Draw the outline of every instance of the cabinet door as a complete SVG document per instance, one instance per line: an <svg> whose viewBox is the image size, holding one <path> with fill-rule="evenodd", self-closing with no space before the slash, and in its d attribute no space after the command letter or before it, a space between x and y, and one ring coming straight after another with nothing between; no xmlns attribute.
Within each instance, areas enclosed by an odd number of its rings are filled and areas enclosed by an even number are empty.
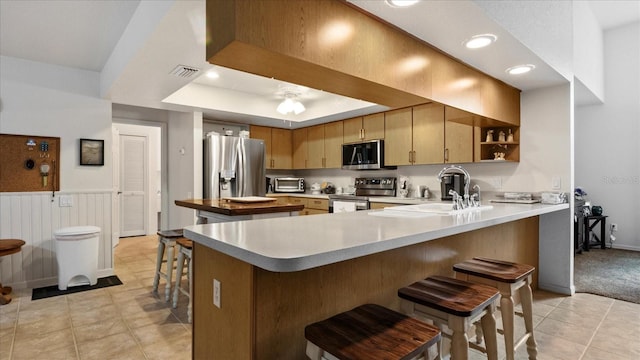
<svg viewBox="0 0 640 360"><path fill-rule="evenodd" d="M325 152L324 147L324 125L315 125L307 128L307 159L306 168L315 169L324 167L324 156Z"/></svg>
<svg viewBox="0 0 640 360"><path fill-rule="evenodd" d="M272 153L272 144L271 137L272 129L268 127L256 126L252 125L250 128L250 137L256 139L260 139L264 141L265 145L265 153L266 169L272 169L274 164Z"/></svg>
<svg viewBox="0 0 640 360"><path fill-rule="evenodd" d="M343 121L338 121L324 124L324 155L325 159L324 168L341 168L342 160L343 126Z"/></svg>
<svg viewBox="0 0 640 360"><path fill-rule="evenodd" d="M293 169L306 169L307 156L308 152L307 147L307 128L302 128L293 130L292 135L293 156L292 160L293 164Z"/></svg>
<svg viewBox="0 0 640 360"><path fill-rule="evenodd" d="M458 163L473 162L473 126L469 124L456 122L450 120L454 115L450 115L459 113L462 111L452 108L446 107L445 112L445 163ZM459 115L455 115L456 119L460 120L461 119Z"/></svg>
<svg viewBox="0 0 640 360"><path fill-rule="evenodd" d="M436 103L432 103L413 107L413 149L414 153L413 164L442 164L444 161L444 151L445 145L444 140L445 134L444 105Z"/></svg>
<svg viewBox="0 0 640 360"><path fill-rule="evenodd" d="M385 113L378 113L376 114L368 115L363 117L362 127L363 129L364 140L369 140L384 139L385 135Z"/></svg>
<svg viewBox="0 0 640 360"><path fill-rule="evenodd" d="M277 169L292 169L292 137L291 130L283 129L273 128L271 132L271 146L272 168ZM267 165L269 165L268 161Z"/></svg>
<svg viewBox="0 0 640 360"><path fill-rule="evenodd" d="M411 154L412 150L412 108L403 108L385 113L385 165L395 166L398 165L410 165Z"/></svg>
<svg viewBox="0 0 640 360"><path fill-rule="evenodd" d="M343 120L343 143L351 143L361 141L361 134L363 119L362 117L355 118Z"/></svg>

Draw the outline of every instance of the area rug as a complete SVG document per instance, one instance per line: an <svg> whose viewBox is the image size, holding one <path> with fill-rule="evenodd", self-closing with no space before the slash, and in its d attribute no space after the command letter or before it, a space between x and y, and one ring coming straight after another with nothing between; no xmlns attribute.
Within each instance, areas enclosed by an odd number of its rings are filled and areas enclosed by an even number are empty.
<svg viewBox="0 0 640 360"><path fill-rule="evenodd" d="M576 292L585 293L589 293L640 304L640 251L634 251L615 249L591 249L590 251L575 255L574 280Z"/></svg>
<svg viewBox="0 0 640 360"><path fill-rule="evenodd" d="M95 286L85 285L70 287L67 288L67 290L59 290L57 285L33 289L32 294L32 300L36 300L46 298L62 295L64 295L86 291L91 290L113 286L119 285L123 284L119 278L115 275L106 277L103 278L99 278Z"/></svg>

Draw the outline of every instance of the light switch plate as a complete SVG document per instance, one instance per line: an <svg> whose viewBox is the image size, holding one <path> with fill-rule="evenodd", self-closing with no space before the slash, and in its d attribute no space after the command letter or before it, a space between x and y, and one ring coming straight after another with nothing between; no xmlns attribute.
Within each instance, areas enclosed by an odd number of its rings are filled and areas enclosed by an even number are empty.
<svg viewBox="0 0 640 360"><path fill-rule="evenodd" d="M560 190L561 188L561 177L559 176L553 176L552 179L552 190Z"/></svg>
<svg viewBox="0 0 640 360"><path fill-rule="evenodd" d="M71 195L60 195L59 198L59 207L72 207L73 205L73 199Z"/></svg>

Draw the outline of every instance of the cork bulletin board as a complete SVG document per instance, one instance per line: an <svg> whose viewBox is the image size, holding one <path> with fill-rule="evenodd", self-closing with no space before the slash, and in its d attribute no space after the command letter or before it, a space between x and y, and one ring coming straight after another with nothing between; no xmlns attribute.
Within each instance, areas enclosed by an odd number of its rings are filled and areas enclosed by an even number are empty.
<svg viewBox="0 0 640 360"><path fill-rule="evenodd" d="M60 137L48 137L21 135L0 134L0 192L58 191L59 191L60 147Z"/></svg>

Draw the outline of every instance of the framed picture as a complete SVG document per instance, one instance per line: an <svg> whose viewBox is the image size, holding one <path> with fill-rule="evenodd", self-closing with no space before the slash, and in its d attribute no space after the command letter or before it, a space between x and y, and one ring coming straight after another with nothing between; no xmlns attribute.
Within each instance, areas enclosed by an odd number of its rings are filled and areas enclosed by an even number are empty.
<svg viewBox="0 0 640 360"><path fill-rule="evenodd" d="M84 139L80 139L80 165L97 166L104 166L104 140Z"/></svg>

